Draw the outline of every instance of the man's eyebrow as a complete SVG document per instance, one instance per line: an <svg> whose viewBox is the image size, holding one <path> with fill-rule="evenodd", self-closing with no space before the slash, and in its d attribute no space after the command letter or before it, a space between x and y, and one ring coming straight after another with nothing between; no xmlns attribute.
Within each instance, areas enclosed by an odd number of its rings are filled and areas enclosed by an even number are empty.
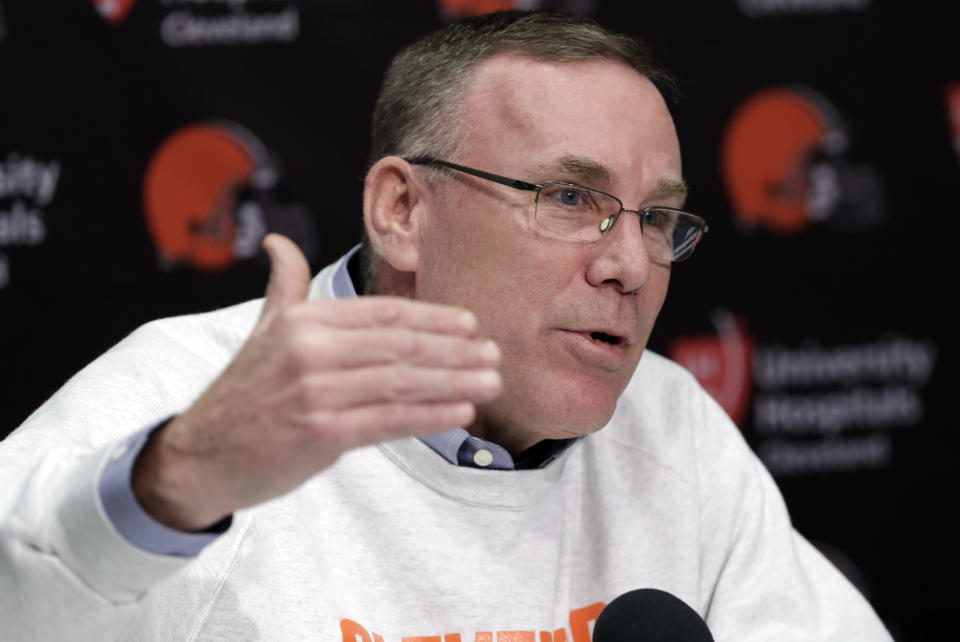
<svg viewBox="0 0 960 642"><path fill-rule="evenodd" d="M679 199L681 208L685 201L688 193L688 186L682 178L663 178L658 181L657 189L653 197L660 198L666 198Z"/></svg>
<svg viewBox="0 0 960 642"><path fill-rule="evenodd" d="M603 188L608 186L612 179L612 172L603 164L593 159L571 155L566 155L553 160L531 166L526 172L532 176L536 176L538 180L555 180L559 177L581 183L586 187ZM653 199L678 199L681 207L685 201L688 193L687 184L683 179L679 178L663 178L658 181L656 189L653 195Z"/></svg>
<svg viewBox="0 0 960 642"><path fill-rule="evenodd" d="M592 159L570 155L565 155L556 159L532 166L527 170L530 174L546 180L570 180L591 187L602 187L608 185L611 179L611 172L606 166Z"/></svg>

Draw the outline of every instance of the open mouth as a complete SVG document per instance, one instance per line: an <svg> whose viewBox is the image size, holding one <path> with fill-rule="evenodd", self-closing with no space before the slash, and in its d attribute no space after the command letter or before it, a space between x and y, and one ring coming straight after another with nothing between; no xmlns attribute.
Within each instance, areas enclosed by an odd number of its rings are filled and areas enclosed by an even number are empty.
<svg viewBox="0 0 960 642"><path fill-rule="evenodd" d="M604 332L591 332L590 337L595 340L600 341L607 343L611 345L618 345L623 342L622 337L611 335Z"/></svg>
<svg viewBox="0 0 960 642"><path fill-rule="evenodd" d="M631 353L629 336L625 333L621 335L600 330L592 331L588 329L563 330L562 335L566 337L566 345L576 359L579 359L582 364L611 372L616 371L623 367Z"/></svg>

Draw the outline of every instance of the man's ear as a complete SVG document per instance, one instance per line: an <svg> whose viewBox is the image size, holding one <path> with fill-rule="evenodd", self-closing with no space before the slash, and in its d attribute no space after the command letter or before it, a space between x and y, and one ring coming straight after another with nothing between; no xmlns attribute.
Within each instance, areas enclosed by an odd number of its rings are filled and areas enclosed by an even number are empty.
<svg viewBox="0 0 960 642"><path fill-rule="evenodd" d="M413 172L412 166L404 160L396 156L389 156L381 159L371 168L366 176L364 194L364 220L367 232L376 254L398 271L415 272L419 263L419 227L422 223L424 204L422 191L424 184Z"/></svg>

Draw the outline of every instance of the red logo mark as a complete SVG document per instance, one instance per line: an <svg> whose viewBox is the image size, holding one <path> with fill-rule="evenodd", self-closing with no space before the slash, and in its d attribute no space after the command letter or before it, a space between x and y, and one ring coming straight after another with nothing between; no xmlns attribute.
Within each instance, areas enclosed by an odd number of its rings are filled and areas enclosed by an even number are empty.
<svg viewBox="0 0 960 642"><path fill-rule="evenodd" d="M236 209L238 194L247 188L268 186L276 179L266 160L266 153L252 135L235 125L225 123L192 125L178 130L163 142L150 160L144 179L144 206L147 225L159 254L167 262L185 264L198 269L216 271L230 267L237 258L237 226Z"/></svg>
<svg viewBox="0 0 960 642"><path fill-rule="evenodd" d="M136 0L92 0L94 6L100 15L109 23L113 25L119 24L124 20L134 4Z"/></svg>
<svg viewBox="0 0 960 642"><path fill-rule="evenodd" d="M764 90L748 98L734 113L726 129L722 147L722 173L732 205L739 220L750 225L760 225L781 233L791 233L801 230L813 220L823 218L825 208L818 203L827 200L828 194L819 193L810 171L812 162L819 157L837 154L847 146L847 138L832 107L823 99L811 91L780 88Z"/></svg>
<svg viewBox="0 0 960 642"><path fill-rule="evenodd" d="M438 4L443 15L448 18L453 19L468 16L480 15L496 11L503 11L516 9L516 2L513 0L438 0Z"/></svg>
<svg viewBox="0 0 960 642"><path fill-rule="evenodd" d="M945 97L948 120L952 142L958 157L960 157L960 82L954 82L947 85L945 89Z"/></svg>
<svg viewBox="0 0 960 642"><path fill-rule="evenodd" d="M747 332L746 322L723 311L714 314L714 324L718 331L718 335L709 335L677 338L671 341L667 349L670 358L687 368L708 392L724 409L737 425L741 425L746 416L750 400L752 387L752 363L754 342Z"/></svg>

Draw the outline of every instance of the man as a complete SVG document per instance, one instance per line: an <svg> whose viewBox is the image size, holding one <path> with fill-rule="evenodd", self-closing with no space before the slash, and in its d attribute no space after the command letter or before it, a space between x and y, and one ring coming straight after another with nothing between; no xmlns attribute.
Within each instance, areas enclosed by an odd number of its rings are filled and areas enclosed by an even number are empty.
<svg viewBox="0 0 960 642"><path fill-rule="evenodd" d="M388 73L374 118L374 161L365 184L366 267L352 253L310 281L305 261L292 244L276 236L265 241L274 266L264 302L147 325L82 372L3 444L0 559L4 627L18 639L80 639L563 640L586 642L602 605L630 589L653 586L677 595L701 614L719 640L889 640L866 601L791 528L777 489L730 422L684 371L643 349L666 293L671 261L687 257L705 229L702 219L681 211L685 194L677 139L669 112L653 81L661 76L636 43L578 19L547 13L507 13L473 19L443 29L399 55ZM351 298L365 273L371 297Z"/></svg>

